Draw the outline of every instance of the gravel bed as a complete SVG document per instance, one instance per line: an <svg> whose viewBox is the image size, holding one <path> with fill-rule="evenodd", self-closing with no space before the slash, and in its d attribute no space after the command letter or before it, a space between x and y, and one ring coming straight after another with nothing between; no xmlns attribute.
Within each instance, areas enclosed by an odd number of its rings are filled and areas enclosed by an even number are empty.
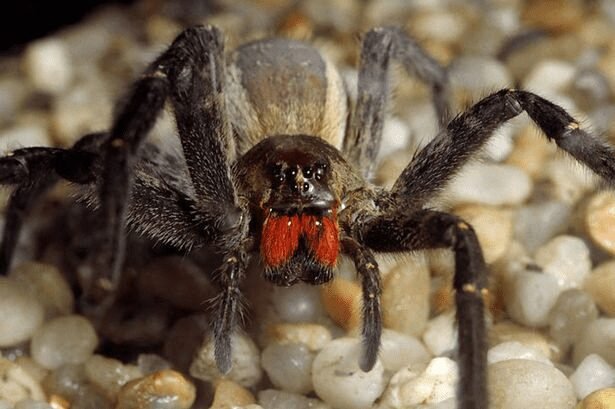
<svg viewBox="0 0 615 409"><path fill-rule="evenodd" d="M33 210L21 238L12 270L0 283L0 409L121 408L363 409L454 408L457 381L456 332L451 286L453 261L450 251L434 251L401 256L377 256L382 273L384 330L380 356L373 370L366 374L358 369L361 290L351 263L342 259L336 279L328 286L279 288L265 282L256 264L251 265L245 285L250 314L233 339L233 370L223 377L214 364L207 301L218 292L209 277L218 256L202 250L187 256L131 234L121 300L101 318L80 309L79 285L89 274L78 264L87 246L89 211L74 201L71 187L60 183ZM102 6L80 23L28 44L22 51L0 57L0 151L3 155L20 146L69 146L84 134L108 129L116 102L142 70L187 25L210 22L225 31L227 51L248 40L275 35L311 40L338 65L351 97L355 94L359 46L358 35L373 26L399 24L449 70L454 112L500 88L513 87L531 90L565 107L583 126L615 144L615 3L610 0L474 0L320 0L300 2L289 0L141 1L131 6ZM615 407L615 195L595 176L560 152L543 137L525 114L504 125L476 161L467 166L432 206L458 214L475 227L490 269L489 328L489 364L491 408L538 408L549 409ZM436 122L428 88L396 68L391 71L393 95L375 182L390 187L416 151L435 135ZM175 132L172 116L167 112L158 122L151 138L167 138Z"/></svg>

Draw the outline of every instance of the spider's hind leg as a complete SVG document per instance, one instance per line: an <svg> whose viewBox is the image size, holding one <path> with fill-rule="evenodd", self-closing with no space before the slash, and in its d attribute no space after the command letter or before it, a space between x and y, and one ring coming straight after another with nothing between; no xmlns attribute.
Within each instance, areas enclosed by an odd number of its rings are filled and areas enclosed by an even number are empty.
<svg viewBox="0 0 615 409"><path fill-rule="evenodd" d="M388 96L388 82L390 59L397 61L404 67L406 71L419 79L431 88L434 107L442 128L449 119L449 86L447 72L439 63L426 53L414 40L398 27L379 27L371 30L365 34L362 45L358 78L357 104L352 113L344 142L344 151L347 158L360 169L367 178L371 177L380 147Z"/></svg>

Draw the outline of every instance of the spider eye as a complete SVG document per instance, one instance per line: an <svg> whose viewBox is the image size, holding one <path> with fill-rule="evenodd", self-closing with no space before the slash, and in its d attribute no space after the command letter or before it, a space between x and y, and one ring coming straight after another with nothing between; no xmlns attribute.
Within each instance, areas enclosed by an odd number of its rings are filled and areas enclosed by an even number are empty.
<svg viewBox="0 0 615 409"><path fill-rule="evenodd" d="M325 173L327 166L326 164L318 164L316 168L315 174L315 178L320 181L323 177Z"/></svg>
<svg viewBox="0 0 615 409"><path fill-rule="evenodd" d="M306 179L307 178L311 178L313 175L313 171L311 167L307 167L309 168L304 169L303 173Z"/></svg>

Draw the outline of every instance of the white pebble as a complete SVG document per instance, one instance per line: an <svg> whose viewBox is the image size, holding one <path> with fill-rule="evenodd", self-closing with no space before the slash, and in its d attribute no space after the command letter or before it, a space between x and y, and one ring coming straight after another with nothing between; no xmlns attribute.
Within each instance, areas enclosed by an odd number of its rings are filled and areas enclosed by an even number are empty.
<svg viewBox="0 0 615 409"><path fill-rule="evenodd" d="M507 88L514 85L514 81L507 68L504 64L496 59L490 57L474 55L472 56L462 56L454 61L449 69L450 80L453 87L458 87L476 94L477 97L484 96L485 90L495 91L503 88Z"/></svg>
<svg viewBox="0 0 615 409"><path fill-rule="evenodd" d="M269 378L275 387L288 392L292 392L300 394L306 394L312 390L311 368L314 356L304 344L284 344L272 343L265 348L262 353L261 358L262 365Z"/></svg>
<svg viewBox="0 0 615 409"><path fill-rule="evenodd" d="M21 282L41 303L44 307L47 319L60 315L66 315L73 312L74 304L74 295L66 279L57 268L52 265L34 262L25 262L16 267L10 272L9 277Z"/></svg>
<svg viewBox="0 0 615 409"><path fill-rule="evenodd" d="M519 323L532 327L542 327L547 325L550 311L556 302L561 290L557 280L554 276L533 271L522 271L514 274L509 280L509 283L505 289L504 299L507 310L512 319Z"/></svg>
<svg viewBox="0 0 615 409"><path fill-rule="evenodd" d="M47 403L42 401L38 401L30 399L26 399L21 401L15 405L14 409L55 409L55 408Z"/></svg>
<svg viewBox="0 0 615 409"><path fill-rule="evenodd" d="M516 359L522 359L533 360L544 363L549 365L553 365L551 361L540 351L527 345L522 344L516 341L510 341L501 343L489 349L487 357L488 363L491 364L505 360Z"/></svg>
<svg viewBox="0 0 615 409"><path fill-rule="evenodd" d="M554 367L534 360L514 359L502 361L489 365L489 390L491 407L502 409L520 409L529 408L552 409L572 409L576 403L576 399L573 386L563 373Z"/></svg>
<svg viewBox="0 0 615 409"><path fill-rule="evenodd" d="M419 364L425 364L432 358L430 353L420 340L413 336L405 334L388 329L384 329L382 334L380 350L379 356L386 371L393 373L404 367Z"/></svg>
<svg viewBox="0 0 615 409"><path fill-rule="evenodd" d="M515 237L523 244L525 248L532 252L557 234L562 233L568 226L571 213L571 205L560 201L552 200L536 203L531 203L519 208L516 214L515 221Z"/></svg>
<svg viewBox="0 0 615 409"><path fill-rule="evenodd" d="M528 198L531 191L532 184L528 175L516 167L504 164L473 163L464 167L460 173L451 184L447 198L454 203L477 203L497 206L504 205L520 204Z"/></svg>
<svg viewBox="0 0 615 409"><path fill-rule="evenodd" d="M526 76L523 82L523 88L541 94L548 92L560 92L569 86L572 82L574 78L576 70L573 64L559 60L544 60L537 63L533 70Z"/></svg>
<svg viewBox="0 0 615 409"><path fill-rule="evenodd" d="M542 268L545 274L551 275L557 279L558 284L562 289L579 288L591 272L591 262L588 248L584 241L577 237L565 235L561 235L553 239L536 251L535 260Z"/></svg>
<svg viewBox="0 0 615 409"><path fill-rule="evenodd" d="M306 322L315 322L324 315L324 312L320 298L319 287L305 284L298 284L290 287L274 287L273 291L272 300L275 310L282 321L291 323Z"/></svg>
<svg viewBox="0 0 615 409"><path fill-rule="evenodd" d="M443 357L438 357L431 360L429 364L422 372L411 369L410 367L401 369L393 376L381 401L379 409L394 409L412 407L421 404L426 404L433 405L454 399L458 381L458 371L457 364L449 358Z"/></svg>
<svg viewBox="0 0 615 409"><path fill-rule="evenodd" d="M405 148L408 144L409 141L410 131L407 124L398 118L392 117L388 117L385 121L383 126L381 148L378 154L378 159L385 157L398 150Z"/></svg>
<svg viewBox="0 0 615 409"><path fill-rule="evenodd" d="M573 374L569 378L575 389L578 399L582 399L591 393L599 389L615 386L615 369L597 354L590 354L581 362Z"/></svg>
<svg viewBox="0 0 615 409"><path fill-rule="evenodd" d="M50 137L47 131L43 126L36 124L30 124L28 125L21 125L6 129L0 132L0 154L4 156L14 150L25 147L40 146L51 146L52 144Z"/></svg>
<svg viewBox="0 0 615 409"><path fill-rule="evenodd" d="M71 62L65 45L62 41L52 38L47 38L32 43L27 47L24 57L25 69L28 76L34 87L40 91L57 94L65 90L71 82L73 73L71 67Z"/></svg>
<svg viewBox="0 0 615 409"><path fill-rule="evenodd" d="M574 365L578 365L585 357L593 353L600 355L604 359L611 365L615 365L615 318L598 318L587 325L574 346L573 353L573 361Z"/></svg>
<svg viewBox="0 0 615 409"><path fill-rule="evenodd" d="M426 329L422 337L424 343L430 352L436 356L442 355L453 350L457 347L457 332L454 312L448 312L437 316L429 321Z"/></svg>
<svg viewBox="0 0 615 409"><path fill-rule="evenodd" d="M46 323L40 328L36 332L32 338L30 347L32 356L35 361L47 369L55 369L65 364L77 364L85 362L93 353L98 343L98 338L94 328L90 322L84 317L77 315L69 315L56 318Z"/></svg>
<svg viewBox="0 0 615 409"><path fill-rule="evenodd" d="M598 317L598 309L596 305L589 295L585 292L577 289L570 289L561 293L556 303L550 312L549 323L549 334L558 344L564 354L568 351L571 345L576 342L584 331L586 326Z"/></svg>
<svg viewBox="0 0 615 409"><path fill-rule="evenodd" d="M213 381L224 376L226 379L231 380L245 387L252 387L260 381L262 374L259 351L256 345L252 339L243 333L234 333L231 337L232 368L229 373L225 375L221 374L217 367L214 356L214 344L210 336L198 350L192 363L189 370L190 374L196 378L207 381Z"/></svg>
<svg viewBox="0 0 615 409"><path fill-rule="evenodd" d="M261 406L266 409L330 409L330 407L318 399L310 398L297 394L270 389L259 391L258 396L258 401Z"/></svg>
<svg viewBox="0 0 615 409"><path fill-rule="evenodd" d="M9 278L4 277L0 277L0 318L0 347L4 347L11 346L30 339L38 327L42 324L44 317L44 309L40 302L21 284Z"/></svg>
<svg viewBox="0 0 615 409"><path fill-rule="evenodd" d="M358 339L354 338L339 338L326 345L315 358L312 373L312 380L316 394L328 404L338 409L368 409L381 394L385 388L384 369L381 362L377 360L373 369L369 372L363 372L358 365L362 348Z"/></svg>

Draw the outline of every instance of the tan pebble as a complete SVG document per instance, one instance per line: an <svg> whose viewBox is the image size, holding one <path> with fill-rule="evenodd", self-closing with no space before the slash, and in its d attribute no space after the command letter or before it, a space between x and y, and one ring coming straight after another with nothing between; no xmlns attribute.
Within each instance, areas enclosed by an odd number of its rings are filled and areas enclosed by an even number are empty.
<svg viewBox="0 0 615 409"><path fill-rule="evenodd" d="M536 27L539 27L550 31L559 33L575 29L583 22L584 16L582 8L575 2L567 0L534 0L526 3L527 7L522 11L522 18L525 24Z"/></svg>
<svg viewBox="0 0 615 409"><path fill-rule="evenodd" d="M607 78L609 82L610 86L612 92L615 92L615 44L611 43L606 52L603 53L601 58L598 63L598 67L601 71Z"/></svg>
<svg viewBox="0 0 615 409"><path fill-rule="evenodd" d="M19 365L4 358L0 358L0 400L5 400L11 403L16 403L22 400L28 399L37 400L45 400L45 395L39 383Z"/></svg>
<svg viewBox="0 0 615 409"><path fill-rule="evenodd" d="M383 281L382 302L382 310L384 326L405 334L417 336L424 331L429 314L429 302L430 276L425 256L424 254L418 254L406 259L390 271Z"/></svg>
<svg viewBox="0 0 615 409"><path fill-rule="evenodd" d="M170 409L177 409L190 408L196 397L196 390L193 384L178 372L168 369L152 373L145 377L131 381L123 386L118 396L116 409L142 409L155 408L162 403L165 403L165 408ZM173 402L175 405L170 406L169 402Z"/></svg>
<svg viewBox="0 0 615 409"><path fill-rule="evenodd" d="M615 193L608 191L602 191L592 196L587 204L585 209L584 226L591 239L603 249L615 255Z"/></svg>
<svg viewBox="0 0 615 409"><path fill-rule="evenodd" d="M483 252L486 263L492 263L504 255L510 244L513 233L512 211L491 206L471 205L455 208L454 213L461 217L473 227L476 233Z"/></svg>
<svg viewBox="0 0 615 409"><path fill-rule="evenodd" d="M51 394L49 398L48 402L50 406L54 409L70 409L71 406L69 401L63 397L55 394Z"/></svg>
<svg viewBox="0 0 615 409"><path fill-rule="evenodd" d="M339 325L348 330L352 330L358 328L361 322L361 307L362 303L361 298L362 294L360 285L356 282L337 277L329 284L321 287L321 296L322 302L329 316Z"/></svg>
<svg viewBox="0 0 615 409"><path fill-rule="evenodd" d="M281 323L269 326L268 330L269 340L275 342L282 344L288 344L301 343L305 345L312 351L317 351L332 340L332 335L329 329L322 325L306 323Z"/></svg>
<svg viewBox="0 0 615 409"><path fill-rule="evenodd" d="M609 261L597 266L587 278L584 284L584 288L591 296L601 310L611 317L615 317L615 261Z"/></svg>
<svg viewBox="0 0 615 409"><path fill-rule="evenodd" d="M163 16L154 14L147 19L145 26L146 33L150 42L156 44L170 44L181 31L181 26L174 21Z"/></svg>
<svg viewBox="0 0 615 409"><path fill-rule="evenodd" d="M232 381L226 380L219 380L215 385L214 399L210 409L228 409L240 406L244 406L256 403L255 398L249 390Z"/></svg>
<svg viewBox="0 0 615 409"><path fill-rule="evenodd" d="M615 388L603 388L605 389L600 389L593 392L587 396L580 402L577 405L575 409L610 409L615 408Z"/></svg>
<svg viewBox="0 0 615 409"><path fill-rule="evenodd" d="M74 306L74 298L73 293L66 279L56 267L48 264L33 262L26 262L19 265L11 271L9 276L14 279L23 283L41 303L45 310L46 318L51 318L60 315L66 315L72 313Z"/></svg>
<svg viewBox="0 0 615 409"><path fill-rule="evenodd" d="M533 125L528 125L521 130L515 139L514 148L506 160L506 163L517 167L523 170L534 179L540 176L544 168L545 159L556 150L555 144L550 143L547 139L540 136Z"/></svg>
<svg viewBox="0 0 615 409"><path fill-rule="evenodd" d="M84 364L84 371L90 383L98 388L109 400L114 400L119 392L122 386L128 382L143 376L139 368L133 365L124 365L121 361L114 359L105 357L101 355L92 355Z"/></svg>
<svg viewBox="0 0 615 409"><path fill-rule="evenodd" d="M552 361L557 362L561 357L561 352L552 340L540 332L534 329L530 329L508 321L504 321L493 325L489 333L489 345L492 347L504 342L516 341L524 345L537 350Z"/></svg>
<svg viewBox="0 0 615 409"><path fill-rule="evenodd" d="M35 360L28 356L21 356L15 359L15 363L22 367L32 378L38 382L42 382L45 377L49 374L48 370L36 362Z"/></svg>

